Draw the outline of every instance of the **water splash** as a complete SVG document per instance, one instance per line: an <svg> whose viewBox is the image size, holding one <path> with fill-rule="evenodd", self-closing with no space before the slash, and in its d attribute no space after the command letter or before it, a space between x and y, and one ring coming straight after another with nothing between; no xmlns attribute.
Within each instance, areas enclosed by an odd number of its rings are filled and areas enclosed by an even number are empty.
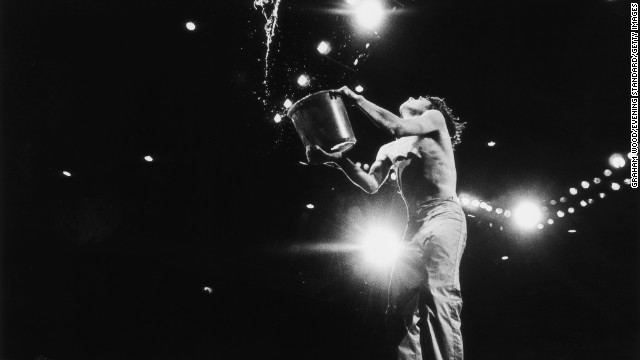
<svg viewBox="0 0 640 360"><path fill-rule="evenodd" d="M266 46L267 48L265 56L265 70L264 75L265 95L268 97L270 93L268 86L269 56L271 43L273 39L277 25L278 15L278 10L281 0L254 0L254 8L260 9L266 21L265 27L264 27L266 34ZM266 99L263 99L263 102L266 106Z"/></svg>

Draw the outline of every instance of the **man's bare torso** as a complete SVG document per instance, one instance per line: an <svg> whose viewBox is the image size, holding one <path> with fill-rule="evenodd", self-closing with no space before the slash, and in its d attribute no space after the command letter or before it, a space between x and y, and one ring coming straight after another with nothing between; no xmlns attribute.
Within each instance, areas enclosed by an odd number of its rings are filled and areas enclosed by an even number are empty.
<svg viewBox="0 0 640 360"><path fill-rule="evenodd" d="M409 210L415 210L418 205L433 198L442 198L456 195L456 181L457 177L452 146L446 129L423 136L409 136L400 138L383 146L381 150L397 172L399 188Z"/></svg>

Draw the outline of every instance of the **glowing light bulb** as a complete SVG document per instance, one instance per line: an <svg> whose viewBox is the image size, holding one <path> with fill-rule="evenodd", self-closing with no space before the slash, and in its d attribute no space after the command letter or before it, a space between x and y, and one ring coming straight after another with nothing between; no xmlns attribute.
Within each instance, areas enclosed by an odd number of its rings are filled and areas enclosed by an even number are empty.
<svg viewBox="0 0 640 360"><path fill-rule="evenodd" d="M580 203L580 204L582 207L586 207L587 206L587 202L585 200L581 200Z"/></svg>
<svg viewBox="0 0 640 360"><path fill-rule="evenodd" d="M547 223L550 225L554 224L554 220L553 219L549 219L548 218Z"/></svg>
<svg viewBox="0 0 640 360"><path fill-rule="evenodd" d="M357 6L355 10L356 14L356 19L359 24L366 29L371 30L378 26L382 22L384 15L384 10L380 1L372 0L364 0L361 4Z"/></svg>
<svg viewBox="0 0 640 360"><path fill-rule="evenodd" d="M570 194L572 195L576 195L578 192L578 190L577 189L572 187L572 188L569 189Z"/></svg>
<svg viewBox="0 0 640 360"><path fill-rule="evenodd" d="M397 178L397 176L395 172L391 172L390 176L391 180L394 180L394 182Z"/></svg>
<svg viewBox="0 0 640 360"><path fill-rule="evenodd" d="M565 213L562 211L557 211L557 214L558 218L561 218L565 216Z"/></svg>
<svg viewBox="0 0 640 360"><path fill-rule="evenodd" d="M71 175L71 173L67 171L64 171L61 173L65 176L70 177Z"/></svg>
<svg viewBox="0 0 640 360"><path fill-rule="evenodd" d="M186 24L186 28L190 31L194 31L196 29L196 25L192 22L187 22Z"/></svg>
<svg viewBox="0 0 640 360"><path fill-rule="evenodd" d="M471 202L471 205L474 207L480 207L481 204L479 200L475 199L474 198Z"/></svg>
<svg viewBox="0 0 640 360"><path fill-rule="evenodd" d="M605 169L603 173L604 173L604 175L608 177L609 176L612 174L612 171L608 169Z"/></svg>
<svg viewBox="0 0 640 360"><path fill-rule="evenodd" d="M290 99L286 99L284 103L284 107L287 108L291 107L292 105L292 101Z"/></svg>
<svg viewBox="0 0 640 360"><path fill-rule="evenodd" d="M503 209L499 208L496 208L495 212L498 214L502 214L503 213Z"/></svg>
<svg viewBox="0 0 640 360"><path fill-rule="evenodd" d="M590 185L589 182L585 181L582 181L581 184L581 186L585 189L589 188Z"/></svg>
<svg viewBox="0 0 640 360"><path fill-rule="evenodd" d="M303 74L298 77L297 82L301 87L305 87L309 85L310 83L310 79L308 75L304 74Z"/></svg>
<svg viewBox="0 0 640 360"><path fill-rule="evenodd" d="M596 184L600 184L601 180L601 179L597 177L593 179L593 183Z"/></svg>
<svg viewBox="0 0 640 360"><path fill-rule="evenodd" d="M619 190L620 188L620 184L616 183L617 182L613 182L611 185L611 188L615 191Z"/></svg>
<svg viewBox="0 0 640 360"><path fill-rule="evenodd" d="M493 141L489 141L487 145L490 147L492 147L496 145L497 144Z"/></svg>
<svg viewBox="0 0 640 360"><path fill-rule="evenodd" d="M313 209L316 207L312 204L308 204L305 206L309 209Z"/></svg>
<svg viewBox="0 0 640 360"><path fill-rule="evenodd" d="M626 163L624 158L622 155L618 154L613 154L609 159L609 161L610 165L614 168L620 168L624 167Z"/></svg>
<svg viewBox="0 0 640 360"><path fill-rule="evenodd" d="M274 117L274 122L276 123L280 123L282 119L282 118L280 114L276 114Z"/></svg>
<svg viewBox="0 0 640 360"><path fill-rule="evenodd" d="M569 212L567 213L574 213L575 211L576 210L572 207L569 207L567 211Z"/></svg>
<svg viewBox="0 0 640 360"><path fill-rule="evenodd" d="M329 43L325 41L321 41L318 46L317 49L318 52L323 55L327 55L331 50L330 44Z"/></svg>
<svg viewBox="0 0 640 360"><path fill-rule="evenodd" d="M507 260L510 258L507 256L502 256L501 260L502 259L503 260Z"/></svg>
<svg viewBox="0 0 640 360"><path fill-rule="evenodd" d="M150 156L148 155L144 157L145 161L150 162L152 162L154 159Z"/></svg>
<svg viewBox="0 0 640 360"><path fill-rule="evenodd" d="M514 211L514 220L518 226L526 229L531 228L536 225L535 224L539 222L542 217L542 212L540 208L535 204L529 201L524 201L518 205Z"/></svg>
<svg viewBox="0 0 640 360"><path fill-rule="evenodd" d="M363 88L361 85L357 85L355 88L355 91L359 93L363 92L364 89Z"/></svg>

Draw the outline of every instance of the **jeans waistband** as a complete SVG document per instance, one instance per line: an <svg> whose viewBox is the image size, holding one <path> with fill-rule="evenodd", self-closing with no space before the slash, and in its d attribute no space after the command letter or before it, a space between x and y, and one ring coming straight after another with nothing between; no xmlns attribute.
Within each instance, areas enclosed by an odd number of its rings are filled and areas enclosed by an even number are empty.
<svg viewBox="0 0 640 360"><path fill-rule="evenodd" d="M423 216L430 210L438 206L447 205L456 205L461 208L460 202L457 196L448 196L450 197L437 198L433 198L428 200L421 203L418 203L413 211L410 210L410 218L419 218Z"/></svg>

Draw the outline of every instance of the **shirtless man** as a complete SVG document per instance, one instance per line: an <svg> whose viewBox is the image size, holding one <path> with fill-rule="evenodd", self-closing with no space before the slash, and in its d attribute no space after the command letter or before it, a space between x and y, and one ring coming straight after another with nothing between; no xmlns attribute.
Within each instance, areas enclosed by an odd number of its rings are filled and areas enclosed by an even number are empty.
<svg viewBox="0 0 640 360"><path fill-rule="evenodd" d="M459 277L459 266L466 242L466 220L456 195L456 171L453 148L458 143L463 125L451 112L442 99L431 97L410 98L399 107L400 117L370 102L347 87L343 87L335 91L348 104L356 106L363 110L374 123L396 139L381 147L368 173L357 166L342 153L328 153L316 146L307 148L307 157L310 163L317 164L323 163L340 168L353 183L368 193L376 193L387 178L391 169L395 167L399 187L408 211L408 222L403 241L403 250L393 266L389 289L389 301L387 311L387 328L393 351L399 359L463 359L463 353L460 316L462 305Z"/></svg>

